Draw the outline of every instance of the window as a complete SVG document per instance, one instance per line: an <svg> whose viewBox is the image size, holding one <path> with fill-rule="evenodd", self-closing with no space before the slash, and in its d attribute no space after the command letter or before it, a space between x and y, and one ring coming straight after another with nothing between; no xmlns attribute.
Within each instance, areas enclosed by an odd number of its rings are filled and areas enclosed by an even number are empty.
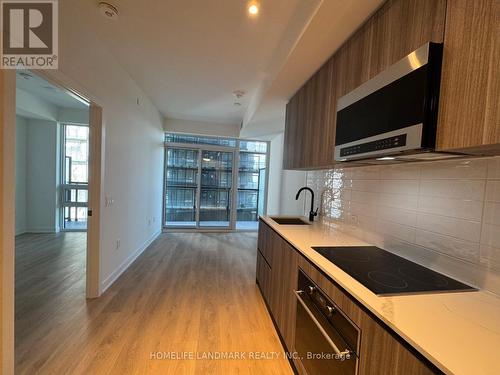
<svg viewBox="0 0 500 375"><path fill-rule="evenodd" d="M229 147L236 147L236 139L228 138L213 137L203 136L187 135L171 133L165 133L165 142L173 143L192 144L196 144L215 145Z"/></svg>
<svg viewBox="0 0 500 375"><path fill-rule="evenodd" d="M257 229L258 225L258 217L264 213L267 159L267 143L255 141L240 141L239 154L238 181L237 206L237 214L236 229Z"/></svg>
<svg viewBox="0 0 500 375"><path fill-rule="evenodd" d="M86 230L87 226L88 184L88 166L89 144L89 130L88 126L69 125L62 125L62 161L63 165L62 174L62 203L61 207L62 227L63 230Z"/></svg>
<svg viewBox="0 0 500 375"><path fill-rule="evenodd" d="M185 227L198 228L203 227L236 229L257 229L259 215L264 214L266 197L266 173L268 158L268 142L240 140L229 138L206 137L168 133L165 136L166 154L164 216L164 227Z"/></svg>

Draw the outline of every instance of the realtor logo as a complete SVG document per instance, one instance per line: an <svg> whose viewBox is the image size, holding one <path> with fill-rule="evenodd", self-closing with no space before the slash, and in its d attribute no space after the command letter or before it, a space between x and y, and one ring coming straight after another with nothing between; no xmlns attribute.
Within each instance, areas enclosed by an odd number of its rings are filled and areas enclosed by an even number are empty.
<svg viewBox="0 0 500 375"><path fill-rule="evenodd" d="M1 0L1 17L2 29L0 67L6 69L58 69L58 0L33 0L29 1Z"/></svg>

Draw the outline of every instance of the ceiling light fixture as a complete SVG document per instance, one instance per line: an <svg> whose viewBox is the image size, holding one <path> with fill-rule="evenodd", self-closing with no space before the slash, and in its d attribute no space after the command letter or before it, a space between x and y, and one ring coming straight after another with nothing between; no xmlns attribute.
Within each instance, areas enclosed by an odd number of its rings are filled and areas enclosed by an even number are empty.
<svg viewBox="0 0 500 375"><path fill-rule="evenodd" d="M383 161L395 160L395 157L385 156L387 157L381 157L376 159L376 160Z"/></svg>
<svg viewBox="0 0 500 375"><path fill-rule="evenodd" d="M116 20L118 17L118 9L114 6L106 2L100 2L98 6L99 6L100 11L103 16L111 20Z"/></svg>
<svg viewBox="0 0 500 375"><path fill-rule="evenodd" d="M259 6L257 2L253 1L248 4L248 13L252 16L256 16L259 12Z"/></svg>

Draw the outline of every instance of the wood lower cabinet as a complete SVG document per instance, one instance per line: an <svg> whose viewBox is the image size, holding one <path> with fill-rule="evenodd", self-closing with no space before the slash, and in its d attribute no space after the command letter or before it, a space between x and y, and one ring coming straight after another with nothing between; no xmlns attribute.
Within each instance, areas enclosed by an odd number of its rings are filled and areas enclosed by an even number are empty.
<svg viewBox="0 0 500 375"><path fill-rule="evenodd" d="M272 242L274 237L273 235L274 231L267 225L260 220L259 226L258 241L258 249L260 250L261 254L265 259L270 266L273 261L272 256L273 258L273 252L272 250L273 246Z"/></svg>
<svg viewBox="0 0 500 375"><path fill-rule="evenodd" d="M441 372L415 351L399 337L383 325L350 296L324 275L268 225L261 220L259 224L259 235L257 257L257 279L264 298L275 323L276 327L286 346L285 351L295 352L295 331L297 302L293 291L297 289L299 268L327 294L329 298L360 328L360 342L358 375L426 375ZM294 360L295 369L302 375L307 375L300 361ZM272 254L272 263L268 263L263 255L261 247L265 247L264 252ZM261 234L266 237L261 239Z"/></svg>
<svg viewBox="0 0 500 375"><path fill-rule="evenodd" d="M259 247L257 262L257 279L281 335L289 350L292 350L294 341L294 332L296 300L293 292L297 285L297 269L298 255L296 251L271 228L261 220L259 223L259 246L263 247L265 253L272 253L272 262L268 265L262 254L262 249ZM265 235L265 240L261 239L260 234ZM266 263L266 268L262 262Z"/></svg>
<svg viewBox="0 0 500 375"><path fill-rule="evenodd" d="M271 286L273 290L271 297L271 308L274 315L276 323L280 331L281 335L287 346L288 350L293 351L294 345L294 340L296 304L296 299L294 293L297 286L297 271L298 255L295 250L285 241L277 235L273 250L275 251L271 275Z"/></svg>
<svg viewBox="0 0 500 375"><path fill-rule="evenodd" d="M256 274L256 280L260 287L262 294L267 302L271 296L271 268L269 264L268 264L263 256L260 251L257 251Z"/></svg>

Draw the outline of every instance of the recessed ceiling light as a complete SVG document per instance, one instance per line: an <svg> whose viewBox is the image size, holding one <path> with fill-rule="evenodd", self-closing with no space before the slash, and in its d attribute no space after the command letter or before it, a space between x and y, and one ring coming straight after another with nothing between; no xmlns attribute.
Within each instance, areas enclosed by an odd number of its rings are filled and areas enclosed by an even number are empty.
<svg viewBox="0 0 500 375"><path fill-rule="evenodd" d="M259 7L257 3L255 2L251 2L248 6L248 13L253 16L257 15L259 12Z"/></svg>
<svg viewBox="0 0 500 375"><path fill-rule="evenodd" d="M210 158L205 157L201 159L206 162L210 162L213 160Z"/></svg>

